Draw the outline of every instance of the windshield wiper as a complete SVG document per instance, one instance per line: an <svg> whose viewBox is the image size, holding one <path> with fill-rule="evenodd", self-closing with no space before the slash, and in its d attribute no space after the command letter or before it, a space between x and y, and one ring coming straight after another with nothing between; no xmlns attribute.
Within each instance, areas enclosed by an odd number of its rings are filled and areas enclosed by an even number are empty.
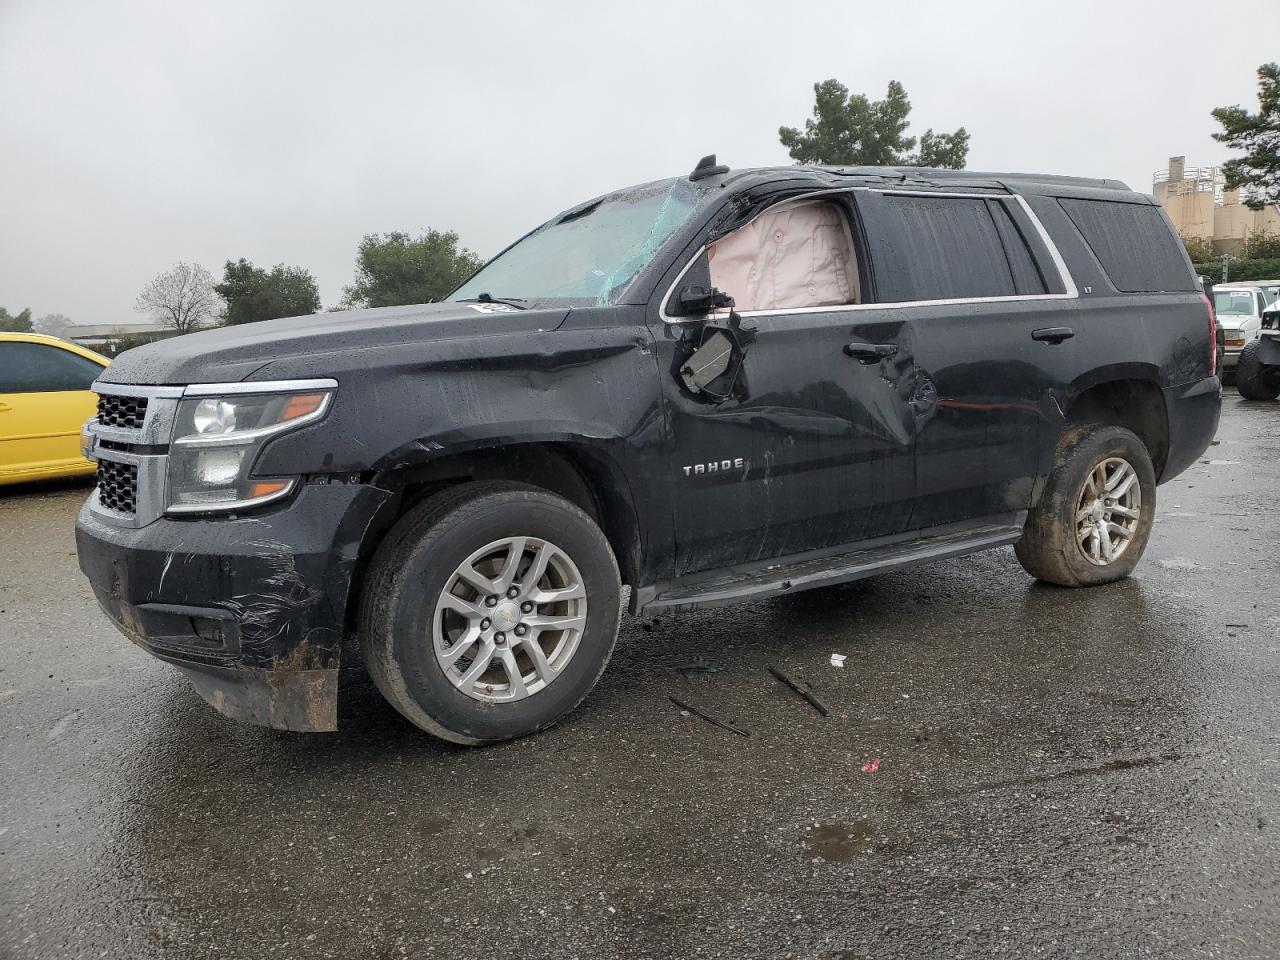
<svg viewBox="0 0 1280 960"><path fill-rule="evenodd" d="M481 292L476 297L462 298L455 302L468 302L499 303L511 306L520 310L528 309L528 300L524 298L493 297L489 292Z"/></svg>

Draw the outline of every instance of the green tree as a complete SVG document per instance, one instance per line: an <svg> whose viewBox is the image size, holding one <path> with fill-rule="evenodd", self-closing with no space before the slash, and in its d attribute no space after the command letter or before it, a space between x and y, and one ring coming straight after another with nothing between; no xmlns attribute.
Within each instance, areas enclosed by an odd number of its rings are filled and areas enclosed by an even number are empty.
<svg viewBox="0 0 1280 960"><path fill-rule="evenodd" d="M240 324L284 317L308 315L320 311L321 303L317 283L312 275L306 269L278 264L269 271L256 267L243 257L236 261L225 261L223 281L214 285L214 289L227 304L223 315L226 325Z"/></svg>
<svg viewBox="0 0 1280 960"><path fill-rule="evenodd" d="M1245 202L1254 210L1280 201L1280 63L1272 62L1258 67L1260 109L1254 114L1238 105L1216 108L1211 115L1223 127L1223 131L1212 135L1214 139L1235 149L1247 151L1244 156L1234 158L1223 164L1227 188L1245 187Z"/></svg>
<svg viewBox="0 0 1280 960"><path fill-rule="evenodd" d="M457 233L429 230L415 238L404 232L365 235L359 244L356 263L356 275L353 284L344 288L344 305L378 307L433 302L441 299L476 271L485 262L469 250L459 247Z"/></svg>
<svg viewBox="0 0 1280 960"><path fill-rule="evenodd" d="M951 133L936 133L930 128L919 138L919 151L912 153L918 139L905 135L911 106L905 90L898 81L890 81L885 99L873 101L863 94L851 95L846 87L833 78L814 85L815 99L813 117L805 121L804 131L786 126L779 128L780 141L798 164L861 165L916 165L962 169L967 157L970 134L962 127Z"/></svg>
<svg viewBox="0 0 1280 960"><path fill-rule="evenodd" d="M15 315L11 315L6 308L0 307L0 332L33 332L33 327L30 307Z"/></svg>
<svg viewBox="0 0 1280 960"><path fill-rule="evenodd" d="M0 332L33 332L33 327L30 307L15 315L11 315L6 308L0 307Z"/></svg>
<svg viewBox="0 0 1280 960"><path fill-rule="evenodd" d="M1211 242L1208 238L1198 237L1187 238L1182 236L1182 241L1191 260L1195 263L1212 260L1214 256Z"/></svg>
<svg viewBox="0 0 1280 960"><path fill-rule="evenodd" d="M962 127L951 133L935 133L929 128L920 136L920 148L917 154L907 159L908 163L927 167L957 169L963 169L966 162L969 145L969 133Z"/></svg>
<svg viewBox="0 0 1280 960"><path fill-rule="evenodd" d="M1251 233L1245 241L1244 257L1250 259L1280 259L1280 234L1266 233Z"/></svg>

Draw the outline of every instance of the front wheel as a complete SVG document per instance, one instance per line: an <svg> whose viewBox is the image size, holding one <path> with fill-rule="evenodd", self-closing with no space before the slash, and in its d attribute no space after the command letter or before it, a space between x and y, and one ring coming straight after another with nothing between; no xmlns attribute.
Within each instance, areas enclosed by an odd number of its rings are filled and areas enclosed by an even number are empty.
<svg viewBox="0 0 1280 960"><path fill-rule="evenodd" d="M472 746L522 736L549 727L580 703L605 669L615 642L621 614L619 573L607 539L588 515L569 501L537 488L507 483L475 483L448 490L410 511L393 527L372 561L362 596L360 630L363 658L379 691L407 719L438 738Z"/></svg>
<svg viewBox="0 0 1280 960"><path fill-rule="evenodd" d="M1128 429L1111 426L1072 427L1062 440L1057 464L1038 505L1029 513L1021 540L1015 546L1016 555L1029 574L1043 581L1067 587L1092 586L1128 577L1140 559L1149 538L1155 507L1155 473L1147 450L1141 440Z"/></svg>
<svg viewBox="0 0 1280 960"><path fill-rule="evenodd" d="M1267 400L1275 400L1280 394L1280 370L1263 364L1260 359L1261 339L1253 341L1244 347L1238 359L1235 378L1235 386L1243 399L1256 401Z"/></svg>

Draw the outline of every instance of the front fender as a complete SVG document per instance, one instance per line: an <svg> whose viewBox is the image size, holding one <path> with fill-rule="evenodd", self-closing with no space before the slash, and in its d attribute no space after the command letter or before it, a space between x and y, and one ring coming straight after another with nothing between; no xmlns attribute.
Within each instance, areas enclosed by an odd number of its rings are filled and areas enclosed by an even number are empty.
<svg viewBox="0 0 1280 960"><path fill-rule="evenodd" d="M276 439L265 448L254 472L266 476L372 472L419 463L442 454L538 438L628 444L642 443L661 408L650 333L645 326L608 326L441 342L364 351L324 368L339 384L328 418Z"/></svg>

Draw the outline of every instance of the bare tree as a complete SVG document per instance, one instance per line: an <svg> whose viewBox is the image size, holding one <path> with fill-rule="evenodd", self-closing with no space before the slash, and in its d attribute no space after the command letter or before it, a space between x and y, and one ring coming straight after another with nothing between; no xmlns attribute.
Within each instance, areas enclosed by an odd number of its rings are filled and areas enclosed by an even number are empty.
<svg viewBox="0 0 1280 960"><path fill-rule="evenodd" d="M66 337L67 332L73 325L71 320L63 314L52 313L37 318L33 323L33 327L36 332L57 337Z"/></svg>
<svg viewBox="0 0 1280 960"><path fill-rule="evenodd" d="M214 289L214 278L207 269L197 264L179 262L170 269L154 278L139 294L135 308L139 312L148 314L157 321L173 328L180 334L191 332L216 317L220 313L221 301Z"/></svg>

